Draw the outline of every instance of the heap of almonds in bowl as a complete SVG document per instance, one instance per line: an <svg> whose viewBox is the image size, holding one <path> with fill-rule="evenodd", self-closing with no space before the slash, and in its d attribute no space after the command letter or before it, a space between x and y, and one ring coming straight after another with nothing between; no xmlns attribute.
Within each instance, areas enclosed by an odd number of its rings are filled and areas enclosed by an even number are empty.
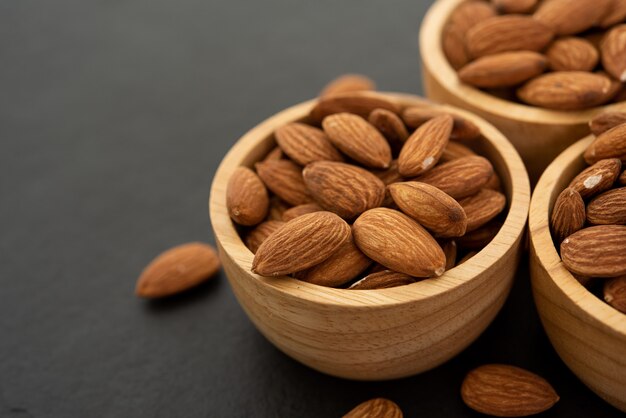
<svg viewBox="0 0 626 418"><path fill-rule="evenodd" d="M442 33L442 44L446 57L462 82L505 99L543 108L563 110L578 110L626 100L626 0L468 0L463 2L452 12Z"/></svg>
<svg viewBox="0 0 626 418"><path fill-rule="evenodd" d="M425 278L435 278L473 256L492 240L502 224L499 218L507 205L507 197L501 192L500 180L490 161L472 150L472 143L481 137L481 131L471 121L431 105L402 108L382 95L365 95L351 90L366 88L366 80L352 75L328 87L306 120L279 126L274 132L276 147L251 167L241 166L234 171L227 185L226 202L229 215L239 229L246 246L255 254L251 271L263 276L292 276L303 281L329 287L356 289L377 289L409 284Z"/></svg>

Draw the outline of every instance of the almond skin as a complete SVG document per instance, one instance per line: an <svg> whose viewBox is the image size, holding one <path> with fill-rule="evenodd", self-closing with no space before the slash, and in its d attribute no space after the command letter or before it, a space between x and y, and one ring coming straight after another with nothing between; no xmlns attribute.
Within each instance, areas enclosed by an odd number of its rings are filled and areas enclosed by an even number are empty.
<svg viewBox="0 0 626 418"><path fill-rule="evenodd" d="M416 129L428 121L436 117L449 113L442 110L425 107L419 107L413 106L405 109L402 113L402 118L408 127ZM458 115L452 115L454 123L451 135L451 139L461 141L477 139L481 134L479 128L472 122Z"/></svg>
<svg viewBox="0 0 626 418"><path fill-rule="evenodd" d="M368 120L388 141L393 151L398 152L409 136L409 134L401 118L396 114L384 109L376 109L370 113Z"/></svg>
<svg viewBox="0 0 626 418"><path fill-rule="evenodd" d="M448 143L453 126L453 118L449 115L442 115L434 118L421 125L408 139L401 150L398 159L398 169L401 176L408 177L412 177L424 173L437 164L445 148Z"/></svg>
<svg viewBox="0 0 626 418"><path fill-rule="evenodd" d="M506 198L502 193L488 189L483 189L474 195L463 199L459 201L460 206L462 207L467 217L467 226L466 231L469 232L477 229L484 225L502 212L506 204Z"/></svg>
<svg viewBox="0 0 626 418"><path fill-rule="evenodd" d="M402 418L403 414L400 408L392 401L382 398L375 398L362 403L342 417L345 418Z"/></svg>
<svg viewBox="0 0 626 418"><path fill-rule="evenodd" d="M242 166L235 169L228 182L226 193L226 204L230 217L237 223L241 225L250 226L258 224L267 216L269 208L269 198L266 187L256 173L250 169Z"/></svg>
<svg viewBox="0 0 626 418"><path fill-rule="evenodd" d="M611 4L608 12L603 18L599 24L600 28L608 28L626 20L626 2L619 0L611 0Z"/></svg>
<svg viewBox="0 0 626 418"><path fill-rule="evenodd" d="M429 277L440 276L445 270L446 259L442 249L430 234L421 226L409 217L398 211L386 208L376 208L365 212L354 222L353 231L355 241L360 250L370 258L392 270L407 274L414 277Z"/></svg>
<svg viewBox="0 0 626 418"><path fill-rule="evenodd" d="M597 65L599 61L599 52L592 43L582 38L572 37L567 37L556 40L552 43L546 52L550 68L554 71L592 71Z"/></svg>
<svg viewBox="0 0 626 418"><path fill-rule="evenodd" d="M487 182L493 174L493 168L490 162L483 157L477 156L470 156L453 160L439 165L422 175L412 180L429 184L436 187L457 200L477 193Z"/></svg>
<svg viewBox="0 0 626 418"><path fill-rule="evenodd" d="M469 29L470 29L480 22L495 16L496 12L493 5L483 1L471 0L460 3L450 15L448 23L457 27L464 36Z"/></svg>
<svg viewBox="0 0 626 418"><path fill-rule="evenodd" d="M269 220L262 223L257 226L246 235L245 239L245 243L252 253L255 254L262 243L265 239L286 224L284 222L276 220Z"/></svg>
<svg viewBox="0 0 626 418"><path fill-rule="evenodd" d="M622 276L607 280L604 284L603 291L603 297L606 302L613 307L619 311L626 314L626 276Z"/></svg>
<svg viewBox="0 0 626 418"><path fill-rule="evenodd" d="M517 91L518 97L523 101L529 104L550 109L565 110L577 110L597 106L609 100L612 86L609 77L580 71L558 71L545 74L532 79Z"/></svg>
<svg viewBox="0 0 626 418"><path fill-rule="evenodd" d="M374 82L369 78L363 75L357 74L345 74L333 80L326 85L320 93L320 97L324 98L340 94L361 91L368 91L375 90L376 87Z"/></svg>
<svg viewBox="0 0 626 418"><path fill-rule="evenodd" d="M585 223L585 204L580 194L573 188L565 188L559 195L555 202L551 217L550 219L552 234L557 243L561 243L565 238L582 228Z"/></svg>
<svg viewBox="0 0 626 418"><path fill-rule="evenodd" d="M592 143L585 151L583 155L586 162L591 165L598 161L603 159L616 158L620 159L624 164L626 161L626 123L615 127L605 132L596 138Z"/></svg>
<svg viewBox="0 0 626 418"><path fill-rule="evenodd" d="M189 289L211 278L218 273L221 266L219 258L213 247L203 243L193 242L174 247L160 254L144 269L139 278L136 287L137 296L145 298L158 298L172 295Z"/></svg>
<svg viewBox="0 0 626 418"><path fill-rule="evenodd" d="M618 179L618 183L621 185L626 185L626 170L622 172Z"/></svg>
<svg viewBox="0 0 626 418"><path fill-rule="evenodd" d="M504 14L522 14L531 12L537 5L539 0L492 0L492 2L499 13Z"/></svg>
<svg viewBox="0 0 626 418"><path fill-rule="evenodd" d="M416 182L393 183L388 187L394 201L402 211L439 237L451 237L460 236L465 233L467 225L467 216L459 203L441 190L428 184Z"/></svg>
<svg viewBox="0 0 626 418"><path fill-rule="evenodd" d="M390 270L384 270L384 271L373 273L356 282L349 287L349 289L356 290L360 290L383 289L396 287L414 283L416 282L415 278L408 275Z"/></svg>
<svg viewBox="0 0 626 418"><path fill-rule="evenodd" d="M590 224L601 225L626 225L626 187L622 187L607 191L601 194L590 201L587 207L587 219Z"/></svg>
<svg viewBox="0 0 626 418"><path fill-rule="evenodd" d="M383 169L389 167L392 158L390 146L386 140L378 130L371 124L361 117L357 115L349 113L339 113L328 116L324 119L322 123L323 128L331 143L344 153L358 162L368 167Z"/></svg>
<svg viewBox="0 0 626 418"><path fill-rule="evenodd" d="M367 118L372 111L378 108L386 109L394 113L399 113L399 109L397 105L379 95L363 92L351 92L336 94L320 99L310 112L310 117L312 121L319 124L326 117L333 114L346 112L351 113Z"/></svg>
<svg viewBox="0 0 626 418"><path fill-rule="evenodd" d="M612 112L605 112L595 117L589 122L590 130L594 135L598 136L611 129L619 125L626 123L626 112L610 111Z"/></svg>
<svg viewBox="0 0 626 418"><path fill-rule="evenodd" d="M586 228L576 232L565 239L561 245L561 258L567 269L576 274L589 277L615 277L626 275L626 225L601 225Z"/></svg>
<svg viewBox="0 0 626 418"><path fill-rule="evenodd" d="M496 220L492 220L492 221L481 227L473 231L468 232L464 235L455 239L459 247L471 250L480 250L489 244L493 240L500 230L502 226L502 223Z"/></svg>
<svg viewBox="0 0 626 418"><path fill-rule="evenodd" d="M540 22L528 16L518 15L504 15L490 18L478 23L467 32L466 41L466 47L471 57L476 58L503 52L526 50L531 51L541 51L553 40L553 31Z"/></svg>
<svg viewBox="0 0 626 418"><path fill-rule="evenodd" d="M457 253L457 246L455 240L449 240L444 243L441 247L446 257L446 271L452 269L456 265Z"/></svg>
<svg viewBox="0 0 626 418"><path fill-rule="evenodd" d="M549 409L560 399L550 384L543 378L526 370L514 366L499 364L490 364L481 366L469 372L462 383L461 394L463 400L467 406L474 410L484 414L500 417L518 417L537 414Z"/></svg>
<svg viewBox="0 0 626 418"><path fill-rule="evenodd" d="M619 176L622 165L620 160L616 158L600 160L577 175L570 183L568 187L572 188L578 192L584 200L611 188L614 183Z"/></svg>
<svg viewBox="0 0 626 418"><path fill-rule="evenodd" d="M282 215L282 221L287 222L299 216L310 213L321 211L325 210L315 202L306 204L295 206L284 211Z"/></svg>
<svg viewBox="0 0 626 418"><path fill-rule="evenodd" d="M456 70L460 69L471 60L464 43L464 35L458 27L448 23L444 28L442 34L442 48L447 59L450 65Z"/></svg>
<svg viewBox="0 0 626 418"><path fill-rule="evenodd" d="M277 146L268 153L263 160L264 161L278 160L283 159L284 155L282 150L281 148Z"/></svg>
<svg viewBox="0 0 626 418"><path fill-rule="evenodd" d="M602 41L600 49L601 49L602 62L604 69L616 79L626 83L626 24L622 24L614 27L608 32Z"/></svg>
<svg viewBox="0 0 626 418"><path fill-rule="evenodd" d="M459 78L466 83L481 88L492 88L509 87L517 85L543 73L547 66L548 61L545 56L536 52L528 51L515 51L513 52L505 52L482 57L464 66L458 73Z"/></svg>
<svg viewBox="0 0 626 418"><path fill-rule="evenodd" d="M286 202L292 205L298 205L311 202L311 200L307 193L302 177L302 169L294 163L288 160L273 160L271 161L264 161L260 162L255 165L257 173L263 182L273 193Z"/></svg>
<svg viewBox="0 0 626 418"><path fill-rule="evenodd" d="M444 150L440 159L440 162L445 162L464 157L476 155L476 153L468 147L458 142L450 141Z"/></svg>
<svg viewBox="0 0 626 418"><path fill-rule="evenodd" d="M301 123L291 123L278 128L275 132L276 141L282 150L296 163L303 166L312 162L328 160L329 161L343 161L344 159L338 150L333 146L324 132L317 128Z"/></svg>
<svg viewBox="0 0 626 418"><path fill-rule="evenodd" d="M309 165L303 171L304 181L310 194L320 206L337 214L343 218L350 220L369 209L380 206L385 195L385 186L381 180L373 174L359 167L343 163L329 162L317 162Z"/></svg>
<svg viewBox="0 0 626 418"><path fill-rule="evenodd" d="M252 266L252 272L265 276L279 276L298 272L309 268L322 262L331 256L344 242L350 238L350 226L338 216L329 212L323 211L303 215L288 222L282 227L265 239L256 252Z"/></svg>
<svg viewBox="0 0 626 418"><path fill-rule="evenodd" d="M608 13L612 0L551 0L543 2L534 14L533 18L550 28L558 35L571 35L583 32L600 22L604 16Z"/></svg>

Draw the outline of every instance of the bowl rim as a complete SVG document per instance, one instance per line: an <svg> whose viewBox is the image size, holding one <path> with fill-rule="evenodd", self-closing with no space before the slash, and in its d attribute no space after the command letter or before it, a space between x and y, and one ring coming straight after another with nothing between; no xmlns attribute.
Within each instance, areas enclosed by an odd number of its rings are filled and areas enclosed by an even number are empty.
<svg viewBox="0 0 626 418"><path fill-rule="evenodd" d="M604 105L582 110L569 111L548 109L517 103L502 99L460 81L455 70L450 64L443 50L442 41L442 33L450 15L457 6L465 0L437 0L430 8L424 18L420 30L420 36L419 40L420 54L423 65L429 72L431 76L437 80L439 84L470 105L483 112L492 114L505 119L513 119L524 122L547 125L562 124L570 125L585 124L600 112L622 109L626 106L626 102Z"/></svg>
<svg viewBox="0 0 626 418"><path fill-rule="evenodd" d="M276 128L286 123L303 119L318 100L313 99L290 107L266 119L247 132L236 142L223 159L215 173L211 188L209 202L209 214L216 241L226 254L230 258L251 277L266 286L270 286L276 291L315 303L334 305L371 308L373 304L379 307L390 307L426 299L448 293L470 282L467 277L475 278L495 265L521 238L526 227L530 197L530 185L528 175L520 156L507 139L494 126L477 116L461 109L443 105L435 106L460 115L477 124L485 138L501 157L511 180L509 211L500 230L494 239L476 255L466 262L446 272L438 278L423 280L413 284L386 289L351 291L320 286L288 277L264 277L252 273L250 269L254 255L244 244L228 214L226 207L226 186L231 174L257 144L272 134ZM386 98L404 106L425 104L429 102L420 97L403 93L377 92L369 95L382 95Z"/></svg>
<svg viewBox="0 0 626 418"><path fill-rule="evenodd" d="M576 142L565 150L547 167L536 186L531 199L529 219L529 228L530 240L534 255L547 273L546 275L571 302L591 318L614 332L626 337L626 315L618 311L603 301L584 287L564 266L554 244L550 231L549 218L551 200L557 193L556 188L562 172L562 167L568 166L580 158L582 162L582 154L587 147L594 139L594 135L589 135Z"/></svg>

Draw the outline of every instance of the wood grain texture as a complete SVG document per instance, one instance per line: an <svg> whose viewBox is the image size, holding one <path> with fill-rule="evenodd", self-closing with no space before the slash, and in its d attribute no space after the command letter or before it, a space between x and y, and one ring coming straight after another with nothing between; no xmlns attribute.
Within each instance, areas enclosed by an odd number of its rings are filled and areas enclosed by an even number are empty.
<svg viewBox="0 0 626 418"><path fill-rule="evenodd" d="M490 157L500 176L511 206L502 229L493 241L479 253L461 266L453 268L440 277L397 288L377 290L350 291L323 287L284 277L264 278L250 273L253 255L243 244L227 213L225 203L225 189L229 176L238 165L250 166L274 147L272 132L283 124L304 119L314 105L313 100L292 107L268 119L244 135L225 157L216 173L211 189L210 216L226 274L239 302L257 328L274 344L289 356L315 369L335 376L363 380L377 380L403 377L431 369L450 359L474 341L493 319L507 297L521 252L521 240L526 222L530 188L523 163L508 141L490 124L466 112L447 107L448 111L464 116L481 127L484 137L471 144L475 151ZM424 104L422 100L414 96L393 94L393 101L400 106Z"/></svg>
<svg viewBox="0 0 626 418"><path fill-rule="evenodd" d="M557 155L579 138L589 134L588 122L596 115L606 110L626 110L626 102L580 111L559 111L543 109L507 101L460 82L455 70L448 62L443 51L441 34L450 14L463 0L439 0L433 4L423 21L420 31L420 47L423 66L423 82L426 95L429 99L465 109L482 117L494 125L511 141L520 154L525 163L533 185L537 180L543 171Z"/></svg>
<svg viewBox="0 0 626 418"><path fill-rule="evenodd" d="M544 327L557 352L570 369L591 389L608 402L626 412L626 316L611 307L584 288L564 266L559 257L550 234L548 220L550 211L558 195L585 166L582 154L594 138L586 137L563 152L547 169L537 185L531 204L529 220L531 247L531 274L534 297Z"/></svg>

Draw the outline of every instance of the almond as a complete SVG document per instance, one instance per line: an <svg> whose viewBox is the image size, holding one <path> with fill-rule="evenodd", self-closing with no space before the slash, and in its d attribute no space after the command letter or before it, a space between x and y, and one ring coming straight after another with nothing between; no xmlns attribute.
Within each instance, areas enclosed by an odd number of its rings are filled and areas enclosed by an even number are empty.
<svg viewBox="0 0 626 418"><path fill-rule="evenodd" d="M405 182L401 183L395 183L388 186L393 199L400 209L419 223L440 237L449 237L460 236L465 233L467 224L467 216L459 203L441 190L428 184L416 182Z"/></svg>
<svg viewBox="0 0 626 418"><path fill-rule="evenodd" d="M351 235L350 238L327 259L321 263L311 268L296 274L297 278L303 281L319 285L331 287L336 287L341 286L353 279L369 267L372 261L361 252L356 246Z"/></svg>
<svg viewBox="0 0 626 418"><path fill-rule="evenodd" d="M381 180L371 173L359 167L343 163L329 162L315 162L304 168L304 181L309 192L320 206L337 214L343 218L350 220L369 209L380 206L385 194L385 186Z"/></svg>
<svg viewBox="0 0 626 418"><path fill-rule="evenodd" d="M384 289L411 284L416 282L415 278L403 273L396 272L391 270L384 270L384 271L373 273L356 282L349 287L349 289L356 290Z"/></svg>
<svg viewBox="0 0 626 418"><path fill-rule="evenodd" d="M621 124L605 132L596 138L592 143L585 151L583 157L588 164L593 164L598 161L603 159L616 158L620 159L622 163L626 163L626 124Z"/></svg>
<svg viewBox="0 0 626 418"><path fill-rule="evenodd" d="M477 154L470 148L458 142L454 141L449 141L440 158L440 162L445 162L464 157L469 156L473 156Z"/></svg>
<svg viewBox="0 0 626 418"><path fill-rule="evenodd" d="M622 187L607 191L601 194L590 201L587 207L587 219L589 223L597 225L622 225L626 224L626 187Z"/></svg>
<svg viewBox="0 0 626 418"><path fill-rule="evenodd" d="M626 276L622 276L607 280L604 284L603 293L604 300L610 305L619 311L626 314Z"/></svg>
<svg viewBox="0 0 626 418"><path fill-rule="evenodd" d="M528 51L516 51L512 52L505 52L482 57L464 66L458 73L459 78L466 83L481 88L490 88L509 87L517 85L530 79L544 72L547 66L547 60L545 56L536 52Z"/></svg>
<svg viewBox="0 0 626 418"><path fill-rule="evenodd" d="M550 68L554 71L591 71L595 68L599 61L599 53L593 44L584 38L570 37L566 37L557 40L551 44L546 53L549 63Z"/></svg>
<svg viewBox="0 0 626 418"><path fill-rule="evenodd" d="M567 110L577 110L597 106L609 100L612 86L609 78L601 75L578 71L558 71L539 76L531 80L518 90L518 97L523 101L529 104L550 109Z"/></svg>
<svg viewBox="0 0 626 418"><path fill-rule="evenodd" d="M565 239L561 245L561 254L562 260L567 269L576 274L591 277L617 277L626 274L626 225L601 225L586 228L576 232Z"/></svg>
<svg viewBox="0 0 626 418"><path fill-rule="evenodd" d="M456 265L457 251L457 246L454 240L449 240L444 243L441 247L446 257L446 271L452 269Z"/></svg>
<svg viewBox="0 0 626 418"><path fill-rule="evenodd" d="M598 136L607 131L619 125L626 123L626 112L612 111L602 113L592 119L589 124L591 131L594 135Z"/></svg>
<svg viewBox="0 0 626 418"><path fill-rule="evenodd" d="M560 193L554 205L550 219L552 234L557 243L561 243L565 238L582 228L585 223L585 205L581 196L574 188L568 187Z"/></svg>
<svg viewBox="0 0 626 418"><path fill-rule="evenodd" d="M611 188L618 177L622 166L621 161L616 158L600 160L580 173L570 182L569 187L577 191L583 199L586 199Z"/></svg>
<svg viewBox="0 0 626 418"><path fill-rule="evenodd" d="M407 177L416 176L428 170L437 164L449 140L453 125L453 118L449 115L442 115L434 118L421 125L408 139L401 150L398 159L398 167L400 175Z"/></svg>
<svg viewBox="0 0 626 418"><path fill-rule="evenodd" d="M374 82L369 78L363 75L357 74L345 74L333 80L325 86L320 94L322 98L350 92L375 90L376 87Z"/></svg>
<svg viewBox="0 0 626 418"><path fill-rule="evenodd" d="M407 216L395 210L384 208L377 208L366 211L354 222L353 231L355 241L360 250L370 258L390 269L416 277L427 277L440 276L445 270L445 255L439 245L429 233L417 223Z"/></svg>
<svg viewBox="0 0 626 418"><path fill-rule="evenodd" d="M602 19L598 25L603 28L608 28L626 20L626 3L622 0L611 0L611 4L608 12Z"/></svg>
<svg viewBox="0 0 626 418"><path fill-rule="evenodd" d="M543 2L533 16L538 21L549 27L558 35L571 35L583 32L600 22L604 16L608 13L612 0L551 0Z"/></svg>
<svg viewBox="0 0 626 418"><path fill-rule="evenodd" d="M193 242L174 247L160 254L144 269L139 278L136 287L136 295L145 298L158 298L172 295L193 287L209 279L218 273L221 265L219 258L213 247L203 243Z"/></svg>
<svg viewBox="0 0 626 418"><path fill-rule="evenodd" d="M281 148L277 146L278 147L273 148L265 157L262 161L278 160L282 159L284 157L283 152Z"/></svg>
<svg viewBox="0 0 626 418"><path fill-rule="evenodd" d="M298 205L310 202L311 198L307 195L305 186L302 177L302 169L294 163L288 160L273 160L269 161L264 161L256 163L255 167L259 176L268 189L269 189L280 198L291 205Z"/></svg>
<svg viewBox="0 0 626 418"><path fill-rule="evenodd" d="M474 26L467 32L466 41L466 46L470 56L477 58L502 52L526 50L531 51L542 51L553 39L553 31L540 22L528 16L518 15L504 15L490 18L482 21Z"/></svg>
<svg viewBox="0 0 626 418"><path fill-rule="evenodd" d="M371 124L361 117L357 115L349 113L338 113L329 116L324 119L322 123L325 132L332 143L334 145L345 154L362 164L369 167L376 168L388 168L392 158L390 146L380 132Z"/></svg>
<svg viewBox="0 0 626 418"><path fill-rule="evenodd" d="M278 128L275 132L276 141L282 150L296 163L303 166L315 161L343 161L344 159L337 149L333 146L324 132L317 128L301 123L291 123Z"/></svg>
<svg viewBox="0 0 626 418"><path fill-rule="evenodd" d="M477 156L470 156L456 159L439 165L422 175L412 180L429 184L443 191L455 199L460 199L477 193L487 182L493 174L493 168L490 162L483 157Z"/></svg>
<svg viewBox="0 0 626 418"><path fill-rule="evenodd" d="M460 29L455 25L447 24L444 28L442 34L442 46L444 53L450 64L456 71L461 68L471 60L464 43L464 35Z"/></svg>
<svg viewBox="0 0 626 418"><path fill-rule="evenodd" d="M501 180L497 173L494 172L484 186L484 188L496 191L502 192L502 189Z"/></svg>
<svg viewBox="0 0 626 418"><path fill-rule="evenodd" d="M537 5L539 0L492 0L496 10L502 14L522 14L531 12Z"/></svg>
<svg viewBox="0 0 626 418"><path fill-rule="evenodd" d="M245 243L252 253L255 254L262 243L269 236L285 225L285 222L274 220L269 220L262 223L257 226L246 235L245 239Z"/></svg>
<svg viewBox="0 0 626 418"><path fill-rule="evenodd" d="M303 215L288 222L282 227L265 239L256 252L252 266L252 272L265 276L276 276L294 273L307 269L322 262L330 257L344 242L350 238L350 226L338 216L329 212L323 211Z"/></svg>
<svg viewBox="0 0 626 418"><path fill-rule="evenodd" d="M468 232L463 236L456 238L457 245L463 248L471 250L480 250L491 242L499 232L503 224L495 219L485 225L473 231Z"/></svg>
<svg viewBox="0 0 626 418"><path fill-rule="evenodd" d="M282 221L287 222L305 214L321 211L325 210L316 203L308 203L296 206L295 206L284 211L282 215Z"/></svg>
<svg viewBox="0 0 626 418"><path fill-rule="evenodd" d="M442 110L425 107L419 107L413 106L405 109L402 114L402 118L408 127L413 128L418 128L428 121L436 117L446 114L453 116L454 122L451 135L451 139L460 141L477 139L481 135L479 128L472 122L460 116L451 114Z"/></svg>
<svg viewBox="0 0 626 418"><path fill-rule="evenodd" d="M397 152L401 149L409 134L401 118L396 114L385 109L376 109L370 113L368 120L380 133L382 133L389 143L392 149Z"/></svg>
<svg viewBox="0 0 626 418"><path fill-rule="evenodd" d="M270 204L269 211L267 219L270 220L282 221L283 214L290 206L279 198L273 195L270 199Z"/></svg>
<svg viewBox="0 0 626 418"><path fill-rule="evenodd" d="M332 114L345 112L356 114L366 119L372 111L378 108L385 109L395 113L399 113L398 106L380 95L362 92L351 92L347 93L335 94L331 96L320 99L310 112L310 118L317 123L321 123L324 118Z"/></svg>
<svg viewBox="0 0 626 418"><path fill-rule="evenodd" d="M467 226L466 231L469 232L479 228L497 216L504 208L506 204L506 197L501 193L488 189L483 189L474 195L463 199L459 201L460 206L462 207L467 217Z"/></svg>
<svg viewBox="0 0 626 418"><path fill-rule="evenodd" d="M463 35L470 29L478 23L496 15L496 12L493 5L483 1L472 0L466 1L460 3L450 15L448 23L458 28Z"/></svg>
<svg viewBox="0 0 626 418"><path fill-rule="evenodd" d="M618 179L618 183L621 185L626 185L626 170L624 170L621 174Z"/></svg>
<svg viewBox="0 0 626 418"><path fill-rule="evenodd" d="M345 418L402 418L403 414L400 408L392 401L382 398L375 398L362 403L342 417Z"/></svg>
<svg viewBox="0 0 626 418"><path fill-rule="evenodd" d="M269 208L269 197L265 186L257 174L250 169L242 166L237 168L231 176L227 185L226 196L226 204L230 216L237 224L249 226L258 224L267 216Z"/></svg>
<svg viewBox="0 0 626 418"><path fill-rule="evenodd" d="M461 394L463 400L467 406L474 410L484 414L501 417L518 417L537 414L549 409L559 400L559 396L548 382L540 376L523 369L514 366L499 364L490 364L481 366L469 372L462 383Z"/></svg>
<svg viewBox="0 0 626 418"><path fill-rule="evenodd" d="M622 24L614 27L608 31L601 44L601 50L602 62L604 69L616 79L626 83L626 24Z"/></svg>

